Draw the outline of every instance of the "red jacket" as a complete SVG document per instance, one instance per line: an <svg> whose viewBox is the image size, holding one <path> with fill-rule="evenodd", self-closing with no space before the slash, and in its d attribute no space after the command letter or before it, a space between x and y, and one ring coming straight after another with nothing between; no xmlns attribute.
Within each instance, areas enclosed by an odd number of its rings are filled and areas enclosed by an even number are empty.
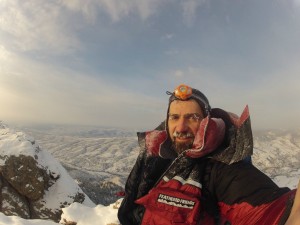
<svg viewBox="0 0 300 225"><path fill-rule="evenodd" d="M171 224L184 225L209 224L263 225L284 224L289 214L295 193L287 188L280 188L268 177L256 168L246 159L252 154L253 144L248 108L246 108L240 118L219 109L213 109L211 115L217 119L208 118L204 119L195 138L194 147L177 157L170 147L170 142L164 129L138 134L141 151L126 183L125 189L126 195L117 214L122 225L167 225ZM220 136L225 138L220 141Z"/></svg>
<svg viewBox="0 0 300 225"><path fill-rule="evenodd" d="M168 171L157 185L150 190L148 194L136 200L135 203L143 205L146 208L141 225L167 225L176 224L197 225L201 220L201 224L214 224L214 218L208 214L204 209L201 201L202 195L201 173L199 172L203 171L204 161L201 163L196 163L196 160L192 160L184 157L179 157L170 167ZM189 166L190 168L189 172L185 174L186 170L179 169L182 165Z"/></svg>

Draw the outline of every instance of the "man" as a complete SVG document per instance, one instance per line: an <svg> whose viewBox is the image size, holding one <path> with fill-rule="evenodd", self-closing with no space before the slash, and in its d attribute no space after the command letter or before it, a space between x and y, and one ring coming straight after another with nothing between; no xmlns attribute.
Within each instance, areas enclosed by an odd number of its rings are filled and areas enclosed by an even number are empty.
<svg viewBox="0 0 300 225"><path fill-rule="evenodd" d="M186 85L179 85L173 93L166 92L170 95L166 121L153 131L138 133L139 143L141 150L136 162L128 178L125 188L126 195L117 214L122 225L157 225L180 224L185 225L208 224L260 224L285 224L291 210L295 193L287 188L280 188L269 178L253 166L249 160L253 149L253 143L249 113L247 106L240 117L217 108L211 109L208 99L203 93ZM289 218L290 225L295 224L292 220L297 217Z"/></svg>

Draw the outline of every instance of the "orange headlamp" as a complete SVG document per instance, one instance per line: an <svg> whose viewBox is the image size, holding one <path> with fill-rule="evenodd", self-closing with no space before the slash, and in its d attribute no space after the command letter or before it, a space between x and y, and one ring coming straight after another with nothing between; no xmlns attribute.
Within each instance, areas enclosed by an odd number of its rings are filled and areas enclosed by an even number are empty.
<svg viewBox="0 0 300 225"><path fill-rule="evenodd" d="M169 100L169 105L172 101L176 100L180 100L185 101L191 99L191 98L196 100L199 104L205 113L208 115L210 114L211 108L209 104L208 100L204 94L198 90L197 89L193 89L187 85L183 84L180 84L174 91L173 93L168 91L166 93L171 96L170 97Z"/></svg>
<svg viewBox="0 0 300 225"><path fill-rule="evenodd" d="M192 96L192 88L184 84L180 84L174 91L174 93L175 97L182 100L186 100Z"/></svg>

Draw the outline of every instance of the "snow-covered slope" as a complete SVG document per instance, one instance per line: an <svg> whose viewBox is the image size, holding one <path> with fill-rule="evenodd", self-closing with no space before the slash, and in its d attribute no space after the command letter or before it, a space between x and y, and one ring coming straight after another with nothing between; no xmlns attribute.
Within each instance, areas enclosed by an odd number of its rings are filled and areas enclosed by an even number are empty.
<svg viewBox="0 0 300 225"><path fill-rule="evenodd" d="M139 150L137 142L136 131L123 129L99 127L76 127L54 126L48 127L30 127L22 128L27 133L33 136L42 147L47 150L65 166L73 177L83 183L87 179L100 185L104 182L112 182L122 188L129 173L136 159ZM300 130L292 131L285 131L274 130L270 131L258 131L254 132L254 148L253 163L259 168L273 178L276 183L281 186L287 186L291 188L295 188L300 177ZM102 203L109 204L100 200L96 203ZM83 171L85 175L82 177Z"/></svg>
<svg viewBox="0 0 300 225"><path fill-rule="evenodd" d="M109 195L114 196L114 190L122 189L126 179L136 159L138 152L137 139L134 131L130 131L108 128L82 127L47 126L43 127L22 127L16 128L33 137L40 147L48 151L67 168L68 172L76 179L83 189L91 194L101 193L99 196L93 196L100 202L104 195ZM273 180L281 186L287 186L294 189L300 177L300 131L263 131L254 133L254 148L253 163L263 171L273 178ZM64 210L63 218L70 220L80 221L81 225L119 224L116 216L117 212L115 204L109 204L119 197L113 198L108 198L105 202L107 206L99 205L97 207L91 208L77 204L73 204ZM0 225L8 224L12 225L19 224L25 225L38 224L46 224L46 222L41 220L30 221L21 219L16 217L7 217L0 213ZM108 194L104 188L111 189L116 188ZM49 225L55 223L49 222ZM33 138L29 138L32 142Z"/></svg>
<svg viewBox="0 0 300 225"><path fill-rule="evenodd" d="M122 190L127 177L136 159L138 152L137 139L135 131L101 127L52 126L44 127L26 127L19 128L36 139L41 148L48 150L55 158L59 160L69 173L78 183L85 193L97 204L109 205L110 203L114 202L119 198L114 194Z"/></svg>
<svg viewBox="0 0 300 225"><path fill-rule="evenodd" d="M67 206L76 201L75 198L82 197L81 203L90 206L96 205L86 196L78 185L56 159L47 151L45 151L39 147L34 138L23 132L12 129L0 122L0 153L1 189L1 211L9 215L20 215L25 218L45 218L54 220L60 218L60 208ZM25 213L19 214L17 208L22 206L28 202L33 207L28 210L29 216ZM19 193L21 197L18 198L19 195L15 194L13 198L9 198L13 193ZM4 186L4 180L8 182L9 186ZM24 195L28 201L21 201ZM4 202L7 205L4 211ZM6 197L4 199L4 192Z"/></svg>
<svg viewBox="0 0 300 225"><path fill-rule="evenodd" d="M254 132L254 148L253 162L256 166L267 174L280 186L287 186L291 188L296 188L298 181L300 178L300 130L287 131L287 130L271 130L265 131Z"/></svg>

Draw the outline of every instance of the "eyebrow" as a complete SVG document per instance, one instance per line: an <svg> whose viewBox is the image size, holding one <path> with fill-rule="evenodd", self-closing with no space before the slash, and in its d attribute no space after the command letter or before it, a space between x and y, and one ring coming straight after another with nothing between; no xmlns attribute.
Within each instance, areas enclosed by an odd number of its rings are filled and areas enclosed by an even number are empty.
<svg viewBox="0 0 300 225"><path fill-rule="evenodd" d="M184 114L183 117L195 116L202 117L203 117L203 115L199 113L186 113L188 114ZM168 113L169 116L180 116L180 114L176 113Z"/></svg>

